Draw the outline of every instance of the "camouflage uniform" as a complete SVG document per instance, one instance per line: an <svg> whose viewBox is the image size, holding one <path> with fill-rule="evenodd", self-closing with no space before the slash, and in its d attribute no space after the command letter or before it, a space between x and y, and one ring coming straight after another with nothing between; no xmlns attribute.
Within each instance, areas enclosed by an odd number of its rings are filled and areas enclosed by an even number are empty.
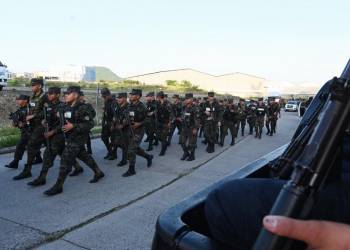
<svg viewBox="0 0 350 250"><path fill-rule="evenodd" d="M248 105L247 110L247 120L249 127L249 134L252 135L255 127L256 117L256 104L252 102Z"/></svg>
<svg viewBox="0 0 350 250"><path fill-rule="evenodd" d="M177 127L178 133L179 136L181 134L182 124L182 119L181 121L183 110L183 106L180 100L177 101L179 102L171 104L172 107L173 119L171 123L171 125L168 138L168 145L172 144L171 143L172 137ZM178 94L174 96L177 98L179 98Z"/></svg>
<svg viewBox="0 0 350 250"><path fill-rule="evenodd" d="M15 112L13 114L15 120L13 120L13 126L17 127L20 129L21 133L19 141L17 142L15 151L14 156L14 160L5 166L5 167L10 168L14 168L14 169L18 168L18 164L20 160L21 160L23 156L30 137L30 127L28 123L26 121L26 116L29 115L29 104L25 105L27 106L21 107ZM30 96L21 95L15 99L20 100L27 100L28 103L30 98Z"/></svg>
<svg viewBox="0 0 350 250"><path fill-rule="evenodd" d="M234 105L231 101L228 106L225 109L223 115L223 122L221 140L221 142L223 145L225 136L228 135L228 130L230 130L231 138L231 142L230 144L231 146L235 144L235 139L237 136L237 132L239 128L239 113L238 106Z"/></svg>
<svg viewBox="0 0 350 250"><path fill-rule="evenodd" d="M65 105L60 112L64 112L65 121L73 124L73 128L69 131L65 133L66 139L66 144L61 156L60 169L59 175L56 184L51 188L43 193L47 195L54 195L62 192L64 182L68 174L71 170L77 158L84 162L87 166L93 170L95 176L90 181L90 183L95 183L104 176L103 172L100 170L92 156L87 153L85 147L88 135L94 125L94 121L88 106L80 101L76 101L74 105L70 104ZM68 94L74 92L80 94L80 87L72 86L67 89Z"/></svg>
<svg viewBox="0 0 350 250"><path fill-rule="evenodd" d="M183 149L184 153L181 159L181 160L185 160L187 158L188 161L191 161L195 159L195 149L197 145L197 131L200 125L200 114L198 111L197 107L192 104L189 104L183 108L183 111L181 119L181 126L182 128L180 138L180 143ZM191 98L194 96L189 93L187 95L186 93L186 98ZM195 131L196 133L193 132Z"/></svg>
<svg viewBox="0 0 350 250"><path fill-rule="evenodd" d="M111 97L105 101L103 109L102 125L101 138L106 148L108 153L107 154L104 158L107 159L115 159L115 155L112 155L111 148L111 141L113 140L111 131L111 127L113 120L113 112L114 114L113 106L114 101Z"/></svg>
<svg viewBox="0 0 350 250"><path fill-rule="evenodd" d="M256 113L256 117L255 128L256 133L255 137L259 137L257 138L261 139L263 127L264 127L264 121L266 112L266 108L264 104L262 103L257 105Z"/></svg>
<svg viewBox="0 0 350 250"><path fill-rule="evenodd" d="M159 155L162 156L165 154L168 144L168 137L170 129L170 123L173 119L173 114L171 104L169 101L165 100L164 99L164 103L158 102L157 113L157 127L158 137L161 142L161 147L162 145L161 151ZM164 97L164 93L160 92L156 95L158 96L162 96L163 95L161 98L165 98Z"/></svg>
<svg viewBox="0 0 350 250"><path fill-rule="evenodd" d="M267 130L267 135L273 136L273 133L276 133L276 126L278 118L279 109L279 105L277 103L273 103L269 105L268 105L266 109L266 123L265 123Z"/></svg>
<svg viewBox="0 0 350 250"><path fill-rule="evenodd" d="M14 180L18 180L31 177L31 172L32 166L37 155L40 154L40 150L43 143L45 143L44 132L44 127L40 124L43 119L43 107L46 97L43 91L34 94L31 99L30 103L31 109L31 114L35 116L30 120L30 124L31 130L30 135L27 146L27 163L25 167L21 173L13 178ZM32 79L32 85L36 85L38 84L43 85L42 79Z"/></svg>
<svg viewBox="0 0 350 250"><path fill-rule="evenodd" d="M150 167L152 163L153 156L146 153L140 146L140 144L144 135L144 122L146 115L146 107L142 102L138 101L133 103L131 102L128 107L127 112L127 124L129 132L128 135L129 138L127 155L129 162L129 168L127 172L123 174L123 177L128 177L136 174L135 168L136 160L136 155L138 155L146 159L147 159L147 166ZM130 93L133 95L137 95L142 96L142 91L137 89L136 91L135 89ZM140 123L141 125L135 129L131 128L134 123Z"/></svg>
<svg viewBox="0 0 350 250"><path fill-rule="evenodd" d="M127 164L127 154L128 150L129 134L129 129L127 125L127 113L129 109L128 105L130 104L126 103L127 104L123 105L116 104L114 110L114 114L112 130L113 135L112 148L112 152L116 151L117 147L120 147L122 150L122 159L118 164L117 166L123 166Z"/></svg>
<svg viewBox="0 0 350 250"><path fill-rule="evenodd" d="M245 104L241 101L238 105L239 115L239 123L241 130L241 135L244 136L244 132L247 118L247 108ZM238 129L239 131L239 128Z"/></svg>
<svg viewBox="0 0 350 250"><path fill-rule="evenodd" d="M215 151L215 144L217 139L218 123L221 119L220 107L218 103L215 100L212 102L207 101L203 104L202 109L202 114L204 117L204 122L203 126L204 135L205 139L208 144L207 149L206 149L208 153L211 153Z"/></svg>
<svg viewBox="0 0 350 250"><path fill-rule="evenodd" d="M65 145L65 138L62 129L62 125L60 122L59 116L57 115L60 109L64 104L58 100L54 102L48 102L50 101L45 102L46 116L46 122L48 127L48 131L55 131L53 135L48 139L49 143L44 152L43 157L43 165L39 177L32 181L27 184L33 186L38 186L46 184L46 177L49 170L54 164L54 161L57 155L62 155ZM75 161L74 166L74 172L70 175L73 176L77 175L83 172L82 167Z"/></svg>
<svg viewBox="0 0 350 250"><path fill-rule="evenodd" d="M154 100L153 100L146 103L146 117L144 122L145 130L147 136L147 140L149 144L147 151L149 151L153 150L153 143L156 138L156 115L155 115L157 108L157 102Z"/></svg>

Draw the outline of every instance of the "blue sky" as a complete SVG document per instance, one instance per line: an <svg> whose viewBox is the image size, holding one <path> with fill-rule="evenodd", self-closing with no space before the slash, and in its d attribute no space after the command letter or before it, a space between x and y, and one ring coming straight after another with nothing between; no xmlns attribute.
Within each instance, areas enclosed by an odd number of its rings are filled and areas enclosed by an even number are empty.
<svg viewBox="0 0 350 250"><path fill-rule="evenodd" d="M16 0L10 1L0 0L2 25L0 43L0 60L7 64L12 71L29 71L46 69L53 66L70 64L107 66L121 76L128 76L162 70L181 68L192 68L213 74L223 74L233 72L241 72L261 76L274 81L309 82L323 82L341 72L350 56L350 36L349 21L350 1L295 0L291 1L280 1L188 0L166 1L168 0L136 1L101 0L97 1L81 0Z"/></svg>

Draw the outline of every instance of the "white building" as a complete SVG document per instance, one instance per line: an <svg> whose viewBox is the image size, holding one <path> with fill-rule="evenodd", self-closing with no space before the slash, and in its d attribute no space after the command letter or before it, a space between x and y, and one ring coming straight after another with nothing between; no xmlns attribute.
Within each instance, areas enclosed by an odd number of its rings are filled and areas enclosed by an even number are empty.
<svg viewBox="0 0 350 250"><path fill-rule="evenodd" d="M51 69L44 71L38 71L33 73L34 78L35 77L43 77L45 80L50 81L57 81L74 82L78 82L82 80L83 80L85 73L85 66L69 65L66 66L49 68Z"/></svg>

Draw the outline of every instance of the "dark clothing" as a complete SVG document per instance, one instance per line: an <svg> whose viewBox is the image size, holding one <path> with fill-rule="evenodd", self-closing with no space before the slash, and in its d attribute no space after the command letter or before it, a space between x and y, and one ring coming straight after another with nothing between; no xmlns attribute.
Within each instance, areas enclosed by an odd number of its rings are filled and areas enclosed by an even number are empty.
<svg viewBox="0 0 350 250"><path fill-rule="evenodd" d="M146 103L146 117L144 122L145 130L147 137L149 141L150 145L153 145L153 140L155 139L156 135L156 118L157 106L157 102L154 100L151 101Z"/></svg>
<svg viewBox="0 0 350 250"><path fill-rule="evenodd" d="M198 129L200 125L200 115L196 107L191 105L192 106L188 106L184 107L183 113L181 118L182 132L181 130L180 140L180 144L181 144L184 151L194 151L196 147L197 139L197 134L194 134L193 131L194 129Z"/></svg>
<svg viewBox="0 0 350 250"><path fill-rule="evenodd" d="M172 111L174 115L173 121L171 123L169 134L168 142L170 143L176 128L178 130L178 134L181 134L182 124L181 119L183 111L183 106L181 102L176 103L178 104L172 104Z"/></svg>
<svg viewBox="0 0 350 250"><path fill-rule="evenodd" d="M218 126L218 122L222 120L221 106L215 101L211 103L208 101L202 104L202 115L204 118L204 136L207 142L213 144L215 144L217 140Z"/></svg>
<svg viewBox="0 0 350 250"><path fill-rule="evenodd" d="M111 99L107 99L104 104L103 110L102 125L101 135L101 139L105 145L108 152L110 153L111 149L112 134L111 130L111 126L113 121L114 113L114 101L111 97Z"/></svg>
<svg viewBox="0 0 350 250"><path fill-rule="evenodd" d="M255 114L256 109L256 105L254 104L250 104L247 108L247 120L249 127L249 134L253 134L253 131L255 127L256 119L256 112Z"/></svg>
<svg viewBox="0 0 350 250"><path fill-rule="evenodd" d="M30 127L28 123L26 121L26 117L29 113L29 104L28 106L19 108L16 112L18 123L12 125L19 128L21 132L21 135L19 141L17 142L15 151L14 158L17 162L21 160L23 156L30 137Z"/></svg>

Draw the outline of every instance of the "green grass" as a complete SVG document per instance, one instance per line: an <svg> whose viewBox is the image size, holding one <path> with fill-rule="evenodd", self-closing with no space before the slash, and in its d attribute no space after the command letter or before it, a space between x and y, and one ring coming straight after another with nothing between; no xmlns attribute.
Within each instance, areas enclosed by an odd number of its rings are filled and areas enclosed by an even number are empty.
<svg viewBox="0 0 350 250"><path fill-rule="evenodd" d="M15 128L7 127L3 127L5 128L0 128L0 149L4 148L9 147L15 146L20 138L20 133L19 129ZM94 135L100 134L101 132L101 127L97 126L91 130L91 133Z"/></svg>

